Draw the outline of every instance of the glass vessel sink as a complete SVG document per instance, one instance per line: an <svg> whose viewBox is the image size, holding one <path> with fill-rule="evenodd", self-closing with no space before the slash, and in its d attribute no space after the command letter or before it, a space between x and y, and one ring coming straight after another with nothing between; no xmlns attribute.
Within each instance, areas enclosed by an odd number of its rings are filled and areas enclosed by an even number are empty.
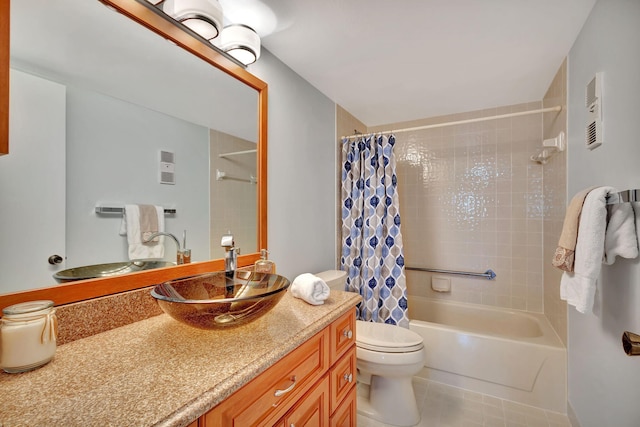
<svg viewBox="0 0 640 427"><path fill-rule="evenodd" d="M156 299L162 310L176 320L193 327L204 329L220 329L242 325L250 322L265 314L277 304L291 283L287 278L275 274L257 273L249 271L236 271L234 279L227 278L224 272L211 273L172 280L155 286L150 293Z"/></svg>
<svg viewBox="0 0 640 427"><path fill-rule="evenodd" d="M61 283L79 280L113 276L135 272L145 270L153 269L175 265L173 262L158 260L133 260L131 261L119 262L77 267L68 269L56 273L52 276Z"/></svg>

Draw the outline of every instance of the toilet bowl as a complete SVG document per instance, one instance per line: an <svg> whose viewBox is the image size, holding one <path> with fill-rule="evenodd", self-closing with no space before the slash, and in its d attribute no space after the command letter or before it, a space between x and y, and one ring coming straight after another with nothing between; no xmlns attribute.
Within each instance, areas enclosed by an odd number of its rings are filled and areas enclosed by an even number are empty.
<svg viewBox="0 0 640 427"><path fill-rule="evenodd" d="M358 413L387 424L398 426L412 426L420 422L420 416L412 385L412 376L418 373L423 367L426 355L422 337L416 333L407 329L389 324L367 322L356 320L356 353L359 382L364 378L369 379L369 392L368 397L359 393L357 405ZM315 274L325 281L331 289L344 290L346 281L346 271L330 270Z"/></svg>

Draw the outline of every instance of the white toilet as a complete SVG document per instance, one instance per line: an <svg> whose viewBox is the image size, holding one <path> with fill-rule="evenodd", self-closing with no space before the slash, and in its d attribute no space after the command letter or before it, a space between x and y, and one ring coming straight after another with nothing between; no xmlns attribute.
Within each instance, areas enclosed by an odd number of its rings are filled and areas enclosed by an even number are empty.
<svg viewBox="0 0 640 427"><path fill-rule="evenodd" d="M358 412L370 418L395 426L413 426L420 422L420 415L412 385L412 376L418 373L424 365L426 354L422 338L419 334L401 327L380 323L356 321L356 350L358 374L358 380L370 378L369 397L358 395ZM329 270L315 274L326 282L331 289L344 290L347 277L346 272L337 270Z"/></svg>

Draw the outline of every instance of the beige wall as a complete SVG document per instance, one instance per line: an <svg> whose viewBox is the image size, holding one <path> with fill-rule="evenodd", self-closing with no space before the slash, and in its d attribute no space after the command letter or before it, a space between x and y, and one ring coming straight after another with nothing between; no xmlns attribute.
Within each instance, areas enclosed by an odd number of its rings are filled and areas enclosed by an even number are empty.
<svg viewBox="0 0 640 427"><path fill-rule="evenodd" d="M257 248L257 186L253 183L247 182L252 176L256 178L256 154L243 154L226 158L220 158L218 154L255 149L257 144L214 130L210 130L210 166L211 170L210 225L210 249L212 258L224 258L224 249L220 247L221 237L229 231L233 233L236 246L243 253L257 252L262 248ZM239 178L240 180L232 179L216 180L216 169L224 172L231 178Z"/></svg>
<svg viewBox="0 0 640 427"><path fill-rule="evenodd" d="M544 215L543 225L544 233L543 255L544 307L545 314L565 345L567 344L567 305L565 301L560 300L560 285L561 271L551 265L550 261L553 257L562 228L567 202L567 151L554 155L543 168ZM567 133L567 116L566 112L567 96L567 64L566 59L558 71L549 88L543 100L543 107L549 107L563 105L563 110L559 113L545 113L543 119L543 133L544 139L555 138L561 132Z"/></svg>

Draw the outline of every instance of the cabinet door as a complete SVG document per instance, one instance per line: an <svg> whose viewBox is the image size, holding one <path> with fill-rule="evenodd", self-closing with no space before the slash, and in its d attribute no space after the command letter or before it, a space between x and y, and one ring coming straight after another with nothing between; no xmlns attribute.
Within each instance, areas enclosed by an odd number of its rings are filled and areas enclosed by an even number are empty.
<svg viewBox="0 0 640 427"><path fill-rule="evenodd" d="M357 387L352 387L338 408L331 417L330 422L330 427L355 427L357 424L357 409L356 405L357 401Z"/></svg>
<svg viewBox="0 0 640 427"><path fill-rule="evenodd" d="M357 373L356 362L356 349L353 345L350 350L330 369L330 387L331 391L330 408L331 412L333 413L348 393L355 385Z"/></svg>
<svg viewBox="0 0 640 427"><path fill-rule="evenodd" d="M355 335L356 331L355 324L355 310L351 310L331 324L331 350L330 363L333 364L354 344L356 339Z"/></svg>
<svg viewBox="0 0 640 427"><path fill-rule="evenodd" d="M307 393L289 413L285 417L284 425L290 427L325 427L329 425L329 379L326 375L323 380L318 383L311 391Z"/></svg>

